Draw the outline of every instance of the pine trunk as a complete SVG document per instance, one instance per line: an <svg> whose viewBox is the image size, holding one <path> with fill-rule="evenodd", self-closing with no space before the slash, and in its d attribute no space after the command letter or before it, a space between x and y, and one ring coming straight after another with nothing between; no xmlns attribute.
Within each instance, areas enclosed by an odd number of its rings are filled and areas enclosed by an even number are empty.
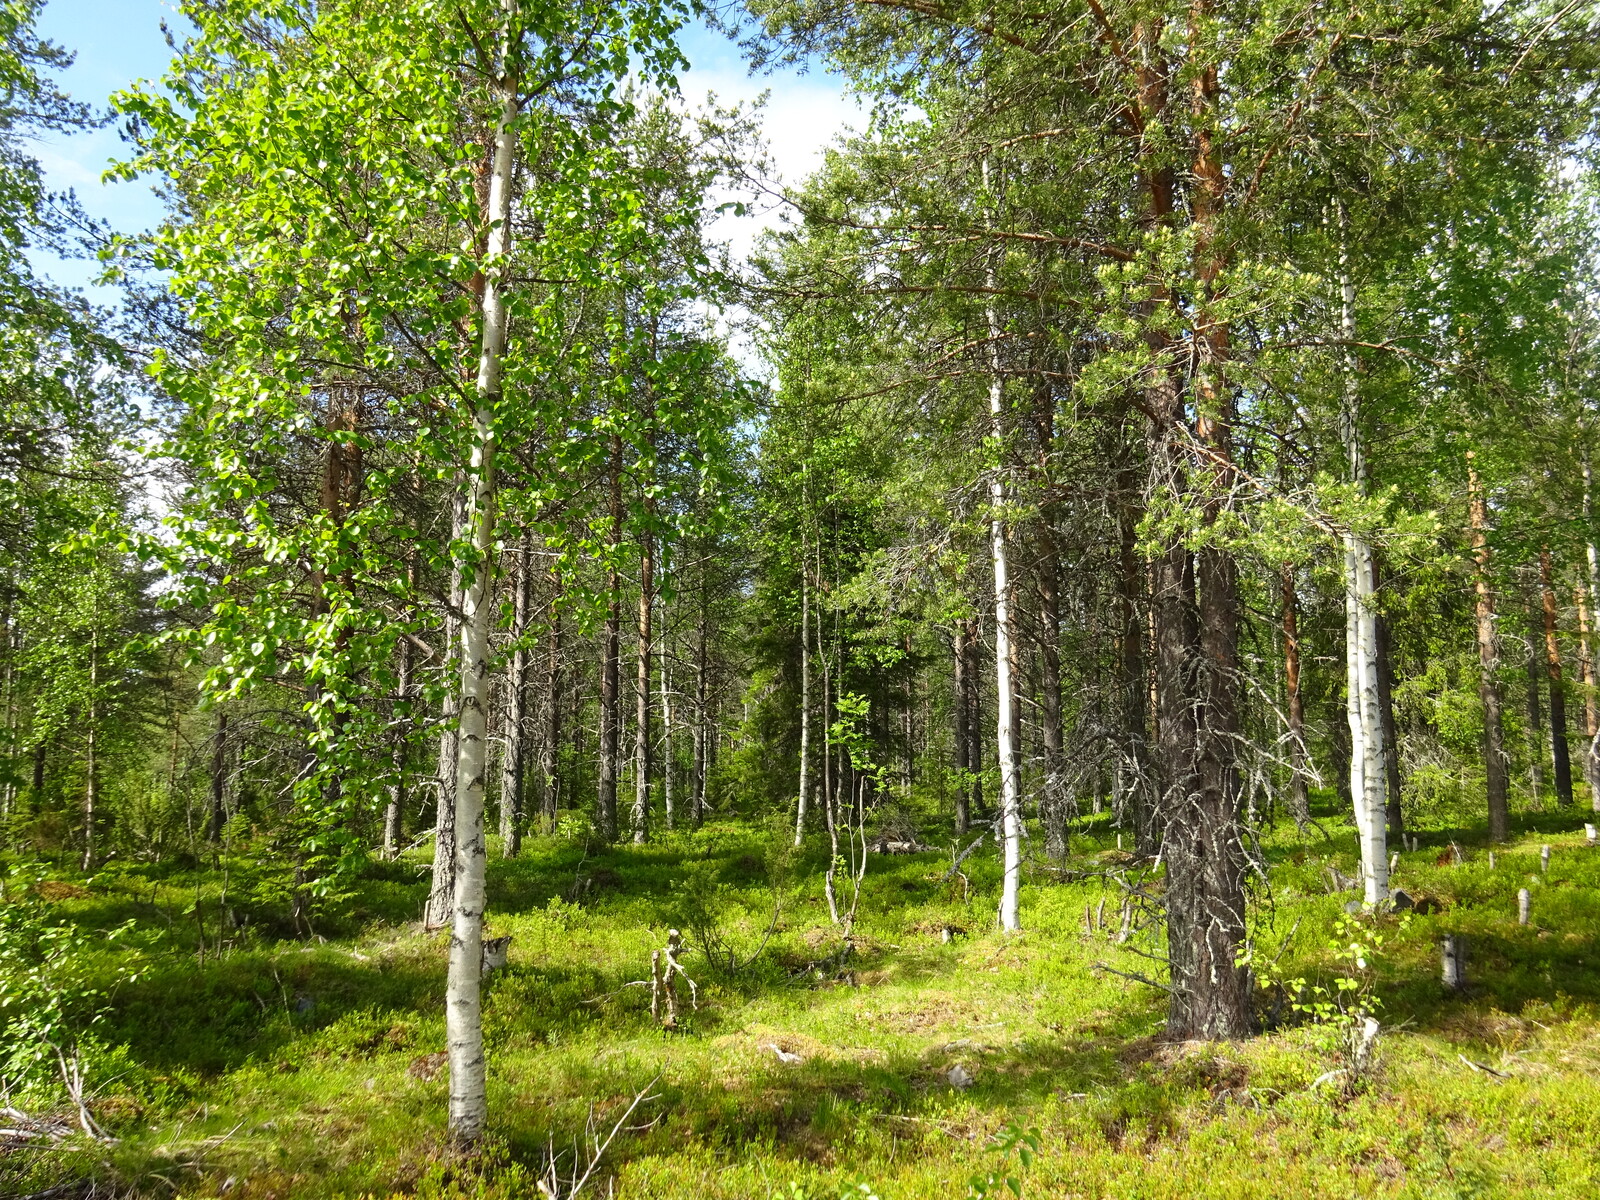
<svg viewBox="0 0 1600 1200"><path fill-rule="evenodd" d="M1563 674L1557 635L1557 608L1553 580L1553 566L1549 548L1544 547L1540 555L1544 644L1549 691L1550 728L1554 782L1558 805L1569 808L1573 802L1573 787L1567 728Z"/></svg>
<svg viewBox="0 0 1600 1200"><path fill-rule="evenodd" d="M955 833L959 838L968 832L971 816L969 805L970 785L966 773L970 771L969 754L971 731L971 718L966 671L968 657L966 621L958 620L952 633L954 734L955 740L954 752L957 775L954 818Z"/></svg>
<svg viewBox="0 0 1600 1200"><path fill-rule="evenodd" d="M1298 829L1305 830L1310 822L1307 776L1306 748L1304 738L1304 710L1300 676L1301 671L1297 603L1293 566L1284 564L1281 571L1282 617L1284 644L1285 683L1290 762L1289 809Z"/></svg>
<svg viewBox="0 0 1600 1200"><path fill-rule="evenodd" d="M545 708L545 732L541 754L542 804L541 829L546 835L555 833L561 798L560 748L562 732L563 685L563 638L559 581L552 570L553 587L547 647L548 659L546 671Z"/></svg>
<svg viewBox="0 0 1600 1200"><path fill-rule="evenodd" d="M1040 674L1040 715L1045 775L1042 799L1043 818L1047 856L1054 862L1064 862L1068 851L1067 824L1070 804L1067 792L1067 773L1062 710L1062 668L1059 644L1060 630L1060 601L1059 562L1053 536L1047 530L1043 537L1042 554L1037 568L1040 600L1038 619L1038 658Z"/></svg>
<svg viewBox="0 0 1600 1200"><path fill-rule="evenodd" d="M618 836L617 803L619 762L621 581L616 562L622 537L621 454L620 437L614 433L611 438L610 464L611 539L607 583L608 604L603 634L601 674L597 820L599 837L606 842L614 842Z"/></svg>

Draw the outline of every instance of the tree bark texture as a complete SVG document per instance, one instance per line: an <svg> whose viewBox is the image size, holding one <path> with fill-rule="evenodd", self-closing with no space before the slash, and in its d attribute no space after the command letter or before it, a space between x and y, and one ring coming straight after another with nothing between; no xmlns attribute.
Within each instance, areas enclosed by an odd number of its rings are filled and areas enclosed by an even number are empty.
<svg viewBox="0 0 1600 1200"><path fill-rule="evenodd" d="M1022 828L1016 754L1018 728L1014 706L1013 651L1014 629L1012 619L1007 538L1005 522L1006 491L1004 390L999 347L1002 330L997 305L991 301L986 307L988 330L990 435L999 453L989 480L990 518L989 537L994 581L997 756L1001 773L1000 807L1003 844L1003 876L999 920L1002 930L1019 930L1018 895L1020 881ZM993 251L986 269L986 282L991 294L998 288ZM989 161L983 160L984 191L989 191Z"/></svg>
<svg viewBox="0 0 1600 1200"><path fill-rule="evenodd" d="M218 715L217 725L213 739L209 811L207 825L207 837L210 842L220 842L226 819L225 807L228 715L223 712Z"/></svg>
<svg viewBox="0 0 1600 1200"><path fill-rule="evenodd" d="M1553 578L1553 563L1548 547L1543 547L1540 556L1540 569L1545 659L1549 691L1550 729L1554 783L1558 805L1569 808L1573 802L1572 772L1568 742L1563 674L1557 635L1557 606Z"/></svg>
<svg viewBox="0 0 1600 1200"><path fill-rule="evenodd" d="M608 602L602 642L600 705L600 739L597 796L597 822L599 836L608 843L618 837L617 800L619 764L621 578L616 564L622 538L621 449L620 436L612 433L609 468L611 530L607 584Z"/></svg>
<svg viewBox="0 0 1600 1200"><path fill-rule="evenodd" d="M524 818L523 803L526 749L527 699L530 654L523 642L527 632L530 607L532 578L532 539L530 530L524 529L515 556L515 567L512 579L512 630L513 648L505 679L506 698L500 788L500 832L505 857L517 857L520 853Z"/></svg>
<svg viewBox="0 0 1600 1200"><path fill-rule="evenodd" d="M456 777L456 869L446 999L450 1134L458 1145L476 1144L487 1125L486 1075L481 1010L482 929L485 901L484 797L488 762L488 730L496 506L495 417L502 400L502 371L508 321L500 286L510 235L512 161L517 100L508 81L499 82L500 102L485 224L489 227L482 311L482 332L466 509L472 556L463 566L458 769Z"/></svg>
<svg viewBox="0 0 1600 1200"><path fill-rule="evenodd" d="M1479 691L1484 723L1483 750L1485 760L1489 839L1497 843L1509 839L1507 762L1504 750L1501 696L1498 678L1499 658L1495 627L1495 614L1489 574L1491 558L1488 542L1487 505L1482 485L1469 450L1468 463L1470 536L1474 559L1475 626L1480 668Z"/></svg>
<svg viewBox="0 0 1600 1200"><path fill-rule="evenodd" d="M1305 830L1310 822L1307 775L1306 748L1304 738L1304 708L1301 686L1300 644L1298 630L1298 605L1292 564L1284 564L1281 570L1282 621L1284 640L1285 687L1289 742L1288 749L1290 770L1288 805L1298 829Z"/></svg>
<svg viewBox="0 0 1600 1200"><path fill-rule="evenodd" d="M634 798L632 813L632 839L635 844L644 844L649 838L650 796L652 770L651 737L652 715L652 628L654 577L653 536L647 531L642 538L640 592L638 604L635 694Z"/></svg>
<svg viewBox="0 0 1600 1200"><path fill-rule="evenodd" d="M811 696L810 612L809 567L804 539L802 537L800 578L801 594L800 667L801 678L799 750L796 819L794 845L799 848L803 842L808 812L810 772Z"/></svg>
<svg viewBox="0 0 1600 1200"><path fill-rule="evenodd" d="M1579 622L1580 640L1580 677L1583 688L1585 748L1582 756L1585 778L1590 790L1591 809L1600 813L1600 713L1597 708L1594 631L1591 623L1587 592L1581 583L1574 589L1574 599Z"/></svg>
<svg viewBox="0 0 1600 1200"><path fill-rule="evenodd" d="M547 647L546 684L544 700L545 730L541 752L541 825L544 834L554 833L560 808L562 785L560 751L562 731L563 685L563 635L559 579L552 569L552 595Z"/></svg>

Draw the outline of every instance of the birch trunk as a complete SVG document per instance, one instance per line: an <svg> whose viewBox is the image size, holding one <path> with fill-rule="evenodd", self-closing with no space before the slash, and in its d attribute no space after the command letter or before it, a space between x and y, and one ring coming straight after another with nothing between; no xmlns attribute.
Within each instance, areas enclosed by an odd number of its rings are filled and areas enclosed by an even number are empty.
<svg viewBox="0 0 1600 1200"><path fill-rule="evenodd" d="M486 217L488 236L482 315L482 337L468 474L467 518L472 547L464 572L462 615L458 770L456 777L456 868L446 1003L449 1080L449 1129L457 1145L474 1145L484 1133L487 1121L486 1078L480 996L485 879L484 796L487 769L490 641L493 591L495 514L495 415L501 404L503 356L508 324L500 285L510 236L512 158L518 101L507 80L498 82L500 104Z"/></svg>
<svg viewBox="0 0 1600 1200"><path fill-rule="evenodd" d="M1585 775L1590 791L1591 808L1600 813L1600 756L1597 752L1597 742L1600 738L1600 714L1597 710L1595 663L1595 651L1585 586L1579 584L1573 590L1580 631L1580 676L1583 688L1584 704L1584 730L1587 740L1583 760Z"/></svg>
<svg viewBox="0 0 1600 1200"><path fill-rule="evenodd" d="M1481 482L1475 468L1473 452L1467 452L1469 491L1469 524L1475 567L1475 626L1480 668L1479 691L1484 719L1483 753L1485 758L1489 840L1501 843L1509 839L1509 822L1506 757L1504 752L1500 689L1497 676L1499 661L1494 623L1495 615L1489 580L1490 554L1487 537L1487 509Z"/></svg>
<svg viewBox="0 0 1600 1200"><path fill-rule="evenodd" d="M1345 574L1347 661L1347 715L1351 738L1350 788L1360 842L1364 902L1371 907L1388 897L1388 857L1386 840L1387 766L1384 752L1378 662L1378 643L1374 602L1376 587L1374 554L1369 543L1352 529L1345 534ZM1341 414L1341 430L1349 465L1350 478L1360 496L1367 493L1368 475L1360 441L1359 392L1353 350L1347 348L1344 355L1344 401ZM1350 271L1347 239L1348 219L1342 200L1338 205L1341 332L1347 347L1356 340L1355 289Z"/></svg>
<svg viewBox="0 0 1600 1200"><path fill-rule="evenodd" d="M1584 494L1583 503L1589 611L1600 623L1600 549L1597 550L1593 492L1593 474L1591 464L1586 456L1583 465ZM1591 803L1594 811L1600 812L1600 741L1595 728L1588 728L1589 743L1585 758L1585 772L1591 784ZM1586 694L1586 713L1593 714L1595 702L1594 679L1590 678L1590 690ZM1587 719L1590 726L1595 726L1595 716L1589 715ZM1596 650L1591 645L1591 665L1595 660Z"/></svg>
<svg viewBox="0 0 1600 1200"><path fill-rule="evenodd" d="M802 845L808 810L810 732L811 718L810 674L810 594L805 542L802 536L801 559L801 631L800 642L801 662L800 735L797 789L797 805L794 844L797 848Z"/></svg>
<svg viewBox="0 0 1600 1200"><path fill-rule="evenodd" d="M517 857L520 853L523 824L523 800L526 752L527 681L530 667L528 650L522 643L526 633L530 601L532 540L530 531L525 529L521 537L513 583L512 656L506 676L506 707L500 790L500 833L504 857Z"/></svg>
<svg viewBox="0 0 1600 1200"><path fill-rule="evenodd" d="M638 637L636 679L634 800L632 814L632 840L636 845L648 841L652 763L651 746L651 683L654 550L652 535L647 530L643 539L637 633Z"/></svg>
<svg viewBox="0 0 1600 1200"><path fill-rule="evenodd" d="M1568 743L1563 674L1557 637L1557 608L1553 580L1553 566L1549 548L1541 549L1540 560L1544 644L1549 693L1550 730L1554 783L1559 807L1570 807L1573 802L1572 773Z"/></svg>
<svg viewBox="0 0 1600 1200"><path fill-rule="evenodd" d="M98 765L96 756L97 700L99 665L97 638L91 640L88 709L87 707L85 778L83 808L84 830L84 850L81 866L85 872L92 870L96 861L95 822L96 818L98 782Z"/></svg>
<svg viewBox="0 0 1600 1200"><path fill-rule="evenodd" d="M1018 898L1022 828L1016 762L1017 725L1014 704L1012 625L1005 513L1006 500L1004 395L999 346L1002 330L997 304L991 300L986 306L988 343L990 434L998 454L989 483L990 515L990 545L994 577L996 693L997 699L997 754L1001 775L1000 810L1004 851L1003 882L999 913L1000 927L1007 932L1019 930ZM993 250L986 265L986 284L992 295L998 285ZM983 161L983 183L986 194L990 187L988 158Z"/></svg>

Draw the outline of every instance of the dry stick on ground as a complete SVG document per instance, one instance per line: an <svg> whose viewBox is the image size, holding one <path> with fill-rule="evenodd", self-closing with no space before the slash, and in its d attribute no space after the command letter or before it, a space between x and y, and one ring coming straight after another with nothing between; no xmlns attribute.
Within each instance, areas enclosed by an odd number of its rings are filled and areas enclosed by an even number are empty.
<svg viewBox="0 0 1600 1200"><path fill-rule="evenodd" d="M573 1200L587 1184L600 1164L606 1151L639 1105L659 1098L649 1093L661 1077L659 1073L638 1093L602 1141L593 1132L593 1113L591 1108L588 1135L595 1145L592 1157L581 1175L575 1175L564 1192L553 1153L545 1177L536 1183L539 1194L549 1200ZM574 1161L574 1173L578 1166Z"/></svg>

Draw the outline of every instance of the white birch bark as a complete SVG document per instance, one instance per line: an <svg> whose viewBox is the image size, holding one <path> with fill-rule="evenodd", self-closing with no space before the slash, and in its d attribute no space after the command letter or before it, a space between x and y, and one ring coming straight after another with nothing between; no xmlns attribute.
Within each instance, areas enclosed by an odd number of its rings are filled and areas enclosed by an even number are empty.
<svg viewBox="0 0 1600 1200"><path fill-rule="evenodd" d="M1388 859L1386 841L1386 800L1387 784L1379 694L1377 623L1373 605L1376 577L1372 546L1352 530L1345 535L1345 556L1347 631L1347 716L1351 732L1351 793L1359 834L1364 902L1375 905L1388 898ZM1349 461L1350 477L1360 495L1366 493L1367 473L1359 439L1357 382L1352 344L1355 338L1355 290L1349 267L1346 211L1341 201L1338 208L1342 338L1346 344L1344 355L1345 384L1340 427Z"/></svg>
<svg viewBox="0 0 1600 1200"><path fill-rule="evenodd" d="M467 517L472 549L462 603L460 708L456 798L456 872L446 1002L449 1079L449 1129L457 1144L475 1143L488 1123L480 991L485 880L484 795L488 756L489 671L495 507L495 412L499 405L507 319L500 282L509 240L513 130L518 101L507 80L497 83L500 104L486 216L489 224L482 316L483 321L468 489Z"/></svg>
<svg viewBox="0 0 1600 1200"><path fill-rule="evenodd" d="M1584 485L1583 503L1589 606L1596 622L1600 624L1600 554L1595 541L1594 508L1593 490L1594 486L1592 465L1586 454L1582 466ZM1591 733L1585 756L1585 773L1591 784L1591 806L1593 811L1600 813L1600 734Z"/></svg>
<svg viewBox="0 0 1600 1200"><path fill-rule="evenodd" d="M998 283L992 249L986 267L986 284L992 296L985 308L988 326L989 400L991 432L998 456L990 482L990 542L994 576L997 725L997 753L1001 774L1001 816L1004 863L999 919L1003 931L1019 930L1018 895L1020 872L1021 815L1015 752L1017 733L1011 665L1013 660L1006 532L1004 522L1005 503L1003 385L1000 372L1000 319L993 295ZM985 193L989 188L989 163L985 158L982 168Z"/></svg>
<svg viewBox="0 0 1600 1200"><path fill-rule="evenodd" d="M801 693L797 809L794 844L797 848L802 845L808 809L809 753L810 731L810 662L809 631L810 623L809 594L805 545L802 537L801 572Z"/></svg>

